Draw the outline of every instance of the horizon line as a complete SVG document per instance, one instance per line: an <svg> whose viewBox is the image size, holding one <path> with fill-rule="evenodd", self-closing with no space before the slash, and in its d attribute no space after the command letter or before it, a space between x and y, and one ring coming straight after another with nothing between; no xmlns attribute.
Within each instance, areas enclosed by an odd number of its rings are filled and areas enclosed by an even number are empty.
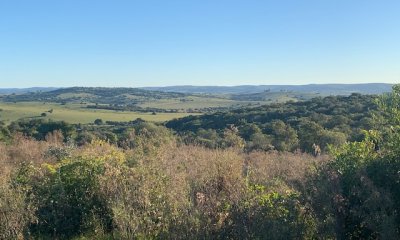
<svg viewBox="0 0 400 240"><path fill-rule="evenodd" d="M170 85L148 86L139 86L135 87L131 86L93 86L95 85L89 86L58 86L60 87L52 86L38 86L16 87L0 87L0 89L19 89L42 88L72 88L76 87L89 88L156 88L179 87L233 87L252 86L256 86L254 87L261 86L299 86L322 85L371 85L375 84L394 85L398 84L400 83L380 82L365 82L363 83L318 83L296 84L254 84L232 85L193 85L189 84L181 85Z"/></svg>

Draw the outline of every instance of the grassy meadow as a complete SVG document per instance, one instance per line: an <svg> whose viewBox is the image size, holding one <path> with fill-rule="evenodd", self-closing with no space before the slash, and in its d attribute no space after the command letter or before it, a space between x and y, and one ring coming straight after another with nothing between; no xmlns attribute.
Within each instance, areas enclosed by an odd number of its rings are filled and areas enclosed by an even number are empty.
<svg viewBox="0 0 400 240"><path fill-rule="evenodd" d="M249 94L231 95L227 94L211 95L207 95L189 96L181 98L177 98L161 99L146 101L137 105L144 108L149 107L149 108L172 109L181 109L185 110L192 109L217 108L221 108L255 106L266 104L277 103L282 103L290 101L294 101L296 102L300 100L310 99L318 95L312 94L286 93L277 92L271 93L264 93L253 94Z"/></svg>
<svg viewBox="0 0 400 240"><path fill-rule="evenodd" d="M160 122L191 115L187 113L157 113L155 116L150 113L144 113L124 111L116 111L96 109L89 109L85 107L85 105L70 103L63 105L56 103L26 102L8 103L0 102L0 121L3 121L7 123L21 119L46 118L58 121L65 121L71 123L91 123L96 119L100 118L104 121L130 121L137 118L141 118L147 121ZM45 112L47 117L40 117ZM48 113L51 109L53 109L52 113Z"/></svg>
<svg viewBox="0 0 400 240"><path fill-rule="evenodd" d="M252 105L257 105L259 102L251 101L238 101L225 98L219 98L211 96L191 96L183 98L163 99L152 101L147 101L137 105L144 108L149 107L149 108L172 109L182 109L186 110L191 109L212 108L223 107L230 107Z"/></svg>
<svg viewBox="0 0 400 240"><path fill-rule="evenodd" d="M163 122L177 118L181 118L195 113L199 114L209 112L247 107L255 107L266 104L304 100L311 97L306 94L302 94L291 92L263 92L255 94L195 94L169 93L155 92L130 88L87 88L73 87L75 88L60 89L47 92L33 92L21 94L0 95L0 121L7 123L19 120L26 120L38 118L42 118L51 119L57 121L65 121L69 123L93 123L95 119L101 119L104 121L112 121L125 122L141 118L147 121L158 122ZM87 108L90 104L91 108Z"/></svg>

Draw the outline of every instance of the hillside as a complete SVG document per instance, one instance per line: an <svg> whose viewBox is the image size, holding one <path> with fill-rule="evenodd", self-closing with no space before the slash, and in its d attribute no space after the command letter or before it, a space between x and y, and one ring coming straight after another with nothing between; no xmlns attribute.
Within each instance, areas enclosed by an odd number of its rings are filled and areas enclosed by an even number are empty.
<svg viewBox="0 0 400 240"><path fill-rule="evenodd" d="M262 92L254 93L250 93L230 94L228 95L230 99L240 101L265 101L269 103L285 102L290 101L299 101L308 100L317 97L321 96L325 96L327 95L322 95L318 93L308 92L295 92L291 91L287 92L278 91L280 92L268 91L264 91Z"/></svg>
<svg viewBox="0 0 400 240"><path fill-rule="evenodd" d="M32 92L43 92L52 91L57 89L59 88L49 87L34 87L30 88L0 88L0 94L20 94Z"/></svg>
<svg viewBox="0 0 400 240"><path fill-rule="evenodd" d="M244 94L257 93L265 91L280 92L287 92L316 93L324 95L348 95L352 93L371 94L379 94L385 92L390 92L393 84L377 83L369 83L367 84L319 84L297 85L252 85L230 86L193 86L189 85L183 86L151 87L145 87L141 89L169 92L194 93L223 94Z"/></svg>
<svg viewBox="0 0 400 240"><path fill-rule="evenodd" d="M320 95L312 93L286 92L267 92L267 91L251 94L207 94L170 92L140 89L141 88L114 88L92 87L74 87L70 88L62 88L50 91L33 91L16 94L0 95L0 101L8 103L34 102L45 103L55 103L64 105L69 104L80 104L82 108L101 109L121 111L160 112L181 112L198 113L211 112L239 108L245 106L252 106L280 102L306 100Z"/></svg>
<svg viewBox="0 0 400 240"><path fill-rule="evenodd" d="M142 101L146 101L154 99L160 99L182 97L186 94L178 93L168 93L157 91L151 91L134 88L113 88L91 87L72 87L70 88L62 88L51 91L45 91L47 92L40 91L2 96L0 99L7 102L35 101L52 102L85 102L109 104L120 104L137 103Z"/></svg>
<svg viewBox="0 0 400 240"><path fill-rule="evenodd" d="M229 111L197 116L190 116L169 121L166 126L180 133L186 140L212 147L221 147L217 144L223 139L226 129L233 129L249 144L261 141L264 147L269 144L280 151L294 151L298 149L311 152L313 143L320 145L323 150L327 148L329 144L339 145L348 140L354 141L362 138L362 129L373 129L375 120L373 116L378 116L375 100L377 96L369 95L353 94L349 96L331 96L323 98L314 98L307 101L279 103L250 108L243 108Z"/></svg>

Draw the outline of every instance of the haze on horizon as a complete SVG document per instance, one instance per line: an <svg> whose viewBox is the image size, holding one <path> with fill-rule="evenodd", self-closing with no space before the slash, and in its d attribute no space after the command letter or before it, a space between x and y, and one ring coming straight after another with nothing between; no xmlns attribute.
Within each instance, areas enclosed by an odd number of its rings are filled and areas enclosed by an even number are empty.
<svg viewBox="0 0 400 240"><path fill-rule="evenodd" d="M326 83L398 83L400 76L400 13L400 1L390 0L321 1L317 0L251 1L206 0L202 1L93 1L59 1L41 0L0 1L0 88L48 86L60 87L79 86L128 87L187 85L264 85Z"/></svg>

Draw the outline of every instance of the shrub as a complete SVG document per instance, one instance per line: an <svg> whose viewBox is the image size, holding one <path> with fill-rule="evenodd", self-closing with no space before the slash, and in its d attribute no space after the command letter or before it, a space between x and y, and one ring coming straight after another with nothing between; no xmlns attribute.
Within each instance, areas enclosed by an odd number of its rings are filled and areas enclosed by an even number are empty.
<svg viewBox="0 0 400 240"><path fill-rule="evenodd" d="M1 178L0 183L0 220L0 239L23 239L28 238L29 234L28 227L35 219L34 213L34 209L32 205L27 203L25 192L21 189L12 186Z"/></svg>
<svg viewBox="0 0 400 240"><path fill-rule="evenodd" d="M102 125L103 124L103 120L101 119L96 119L95 121L94 119L94 124L98 125Z"/></svg>
<svg viewBox="0 0 400 240"><path fill-rule="evenodd" d="M240 239L311 239L316 238L316 222L309 210L303 206L299 200L299 196L297 193L288 191L282 194L272 191L266 191L265 187L258 185L249 186L248 192L245 196L245 200L241 202L238 206L232 206L232 210L227 219L227 223L221 232L222 238L227 239L235 238Z"/></svg>

